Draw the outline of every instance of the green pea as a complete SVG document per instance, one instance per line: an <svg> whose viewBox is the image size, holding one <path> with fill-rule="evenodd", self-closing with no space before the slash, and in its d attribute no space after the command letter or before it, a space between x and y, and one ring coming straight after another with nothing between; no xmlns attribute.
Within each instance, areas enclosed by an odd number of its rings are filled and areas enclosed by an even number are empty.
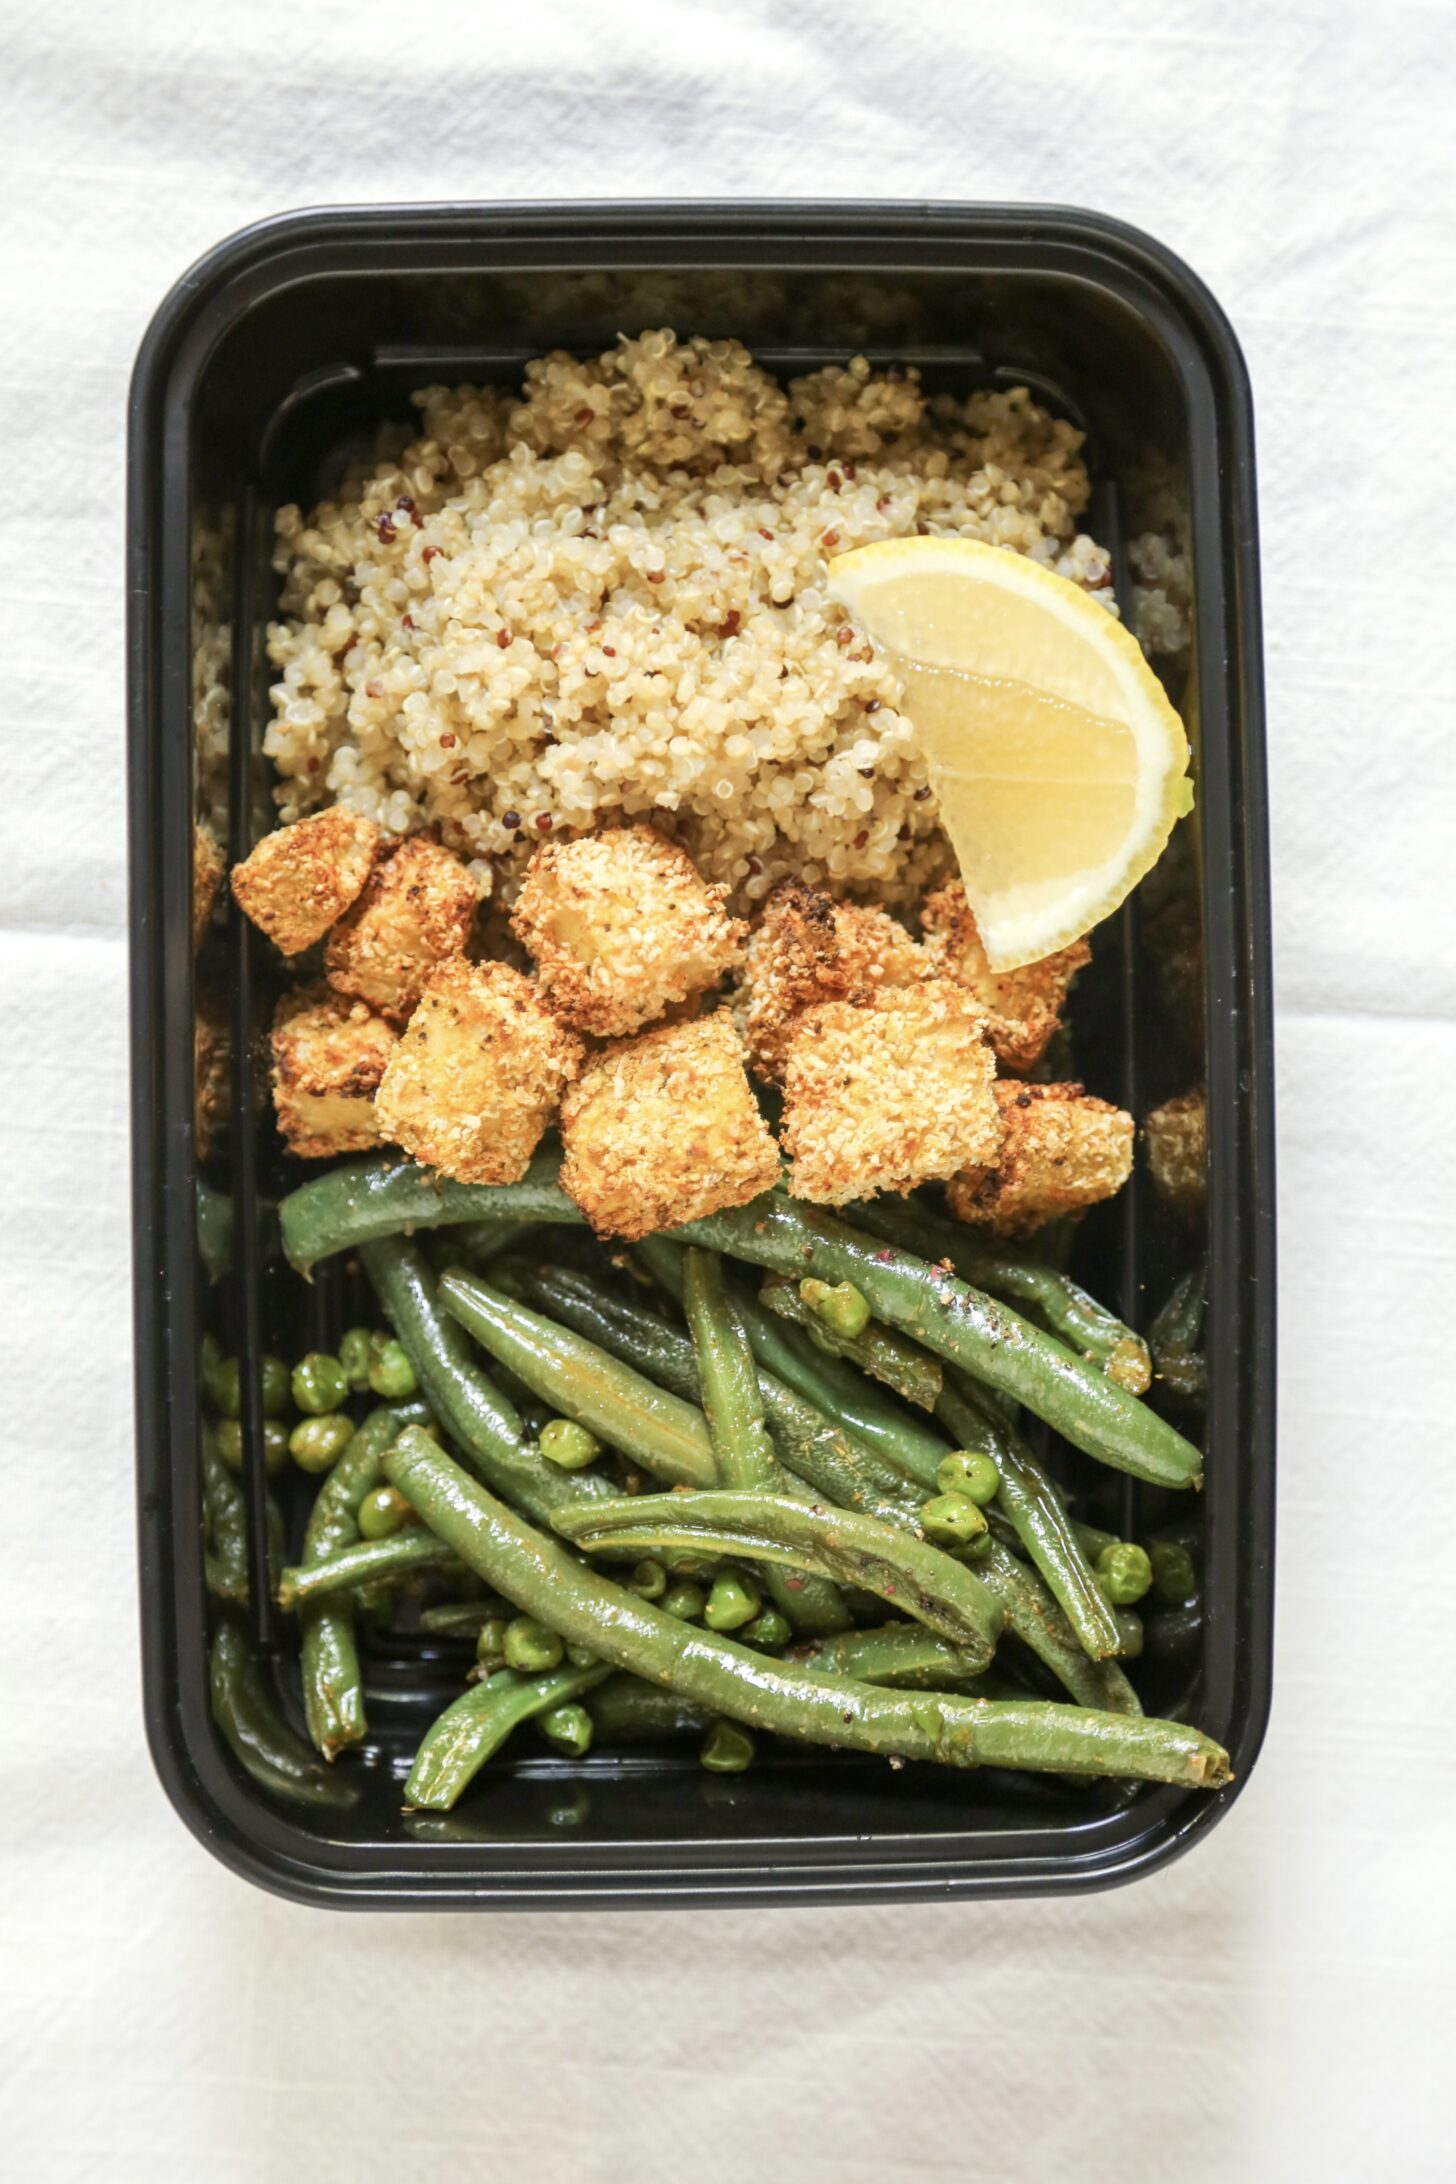
<svg viewBox="0 0 1456 2184"><path fill-rule="evenodd" d="M371 1341L371 1356L368 1371L368 1385L375 1394L387 1400L403 1399L417 1392L418 1381L411 1361L403 1346L394 1337L376 1336Z"/></svg>
<svg viewBox="0 0 1456 2184"><path fill-rule="evenodd" d="M710 1772L725 1773L742 1771L750 1765L755 1755L754 1741L748 1731L737 1723L720 1718L711 1725L705 1736L699 1752L700 1765Z"/></svg>
<svg viewBox="0 0 1456 2184"><path fill-rule="evenodd" d="M1183 1545L1171 1542L1158 1542L1149 1551L1152 1585L1161 1604L1180 1607L1194 1597L1197 1591L1197 1575L1192 1556Z"/></svg>
<svg viewBox="0 0 1456 2184"><path fill-rule="evenodd" d="M644 1558L635 1565L627 1581L629 1589L644 1599L659 1600L667 1591L668 1579L666 1570L661 1562L654 1558Z"/></svg>
<svg viewBox="0 0 1456 2184"><path fill-rule="evenodd" d="M580 1644L568 1642L565 1649L567 1664L578 1669L587 1669L597 1664L599 1657L593 1650Z"/></svg>
<svg viewBox="0 0 1456 2184"><path fill-rule="evenodd" d="M207 1384L207 1390L217 1411L224 1419L237 1420L241 1415L241 1379L239 1363L235 1357L224 1357L216 1366Z"/></svg>
<svg viewBox="0 0 1456 2184"><path fill-rule="evenodd" d="M918 1514L926 1538L939 1545L955 1547L965 1546L987 1531L987 1522L982 1509L964 1492L948 1491L925 1503Z"/></svg>
<svg viewBox="0 0 1456 2184"><path fill-rule="evenodd" d="M1120 1640L1117 1652L1120 1659L1134 1660L1140 1658L1144 1650L1145 1632L1142 1617L1133 1611L1123 1609L1118 1616Z"/></svg>
<svg viewBox="0 0 1456 2184"><path fill-rule="evenodd" d="M476 1656L478 1664L488 1673L502 1666L505 1658L505 1636L510 1623L506 1617L492 1616L483 1621L477 1636Z"/></svg>
<svg viewBox="0 0 1456 2184"><path fill-rule="evenodd" d="M352 1391L360 1394L368 1387L373 1338L369 1330L362 1327L353 1327L346 1331L340 1342L338 1356Z"/></svg>
<svg viewBox="0 0 1456 2184"><path fill-rule="evenodd" d="M307 1473L320 1473L330 1469L348 1446L353 1436L353 1423L346 1415L336 1414L306 1418L297 1425L288 1437L288 1448L296 1463Z"/></svg>
<svg viewBox="0 0 1456 2184"><path fill-rule="evenodd" d="M871 1318L869 1306L863 1294L848 1281L832 1286L811 1277L800 1281L799 1291L802 1300L834 1333L853 1340L863 1333Z"/></svg>
<svg viewBox="0 0 1456 2184"><path fill-rule="evenodd" d="M539 1729L549 1740L574 1756L583 1756L590 1748L593 1736L593 1724L587 1710L579 1704L562 1704L539 1716Z"/></svg>
<svg viewBox="0 0 1456 2184"><path fill-rule="evenodd" d="M384 1485L371 1490L360 1503L357 1520L360 1536L367 1540L376 1540L394 1535L409 1525L419 1521L411 1505L394 1486Z"/></svg>
<svg viewBox="0 0 1456 2184"><path fill-rule="evenodd" d="M277 1476L286 1464L289 1452L289 1438L286 1427L269 1419L263 1423L263 1442L265 1469L269 1476ZM242 1424L236 1419L224 1418L215 1427L215 1445L224 1462L235 1471L241 1470L244 1456Z"/></svg>
<svg viewBox="0 0 1456 2184"><path fill-rule="evenodd" d="M267 1354L261 1359L260 1374L261 1405L265 1419L283 1419L287 1417L290 1409L290 1372L284 1361L275 1355Z"/></svg>
<svg viewBox="0 0 1456 2184"><path fill-rule="evenodd" d="M674 1584L664 1593L658 1604L662 1611L682 1621L690 1622L699 1620L704 1612L707 1596L702 1587L692 1582L683 1581Z"/></svg>
<svg viewBox="0 0 1456 2184"><path fill-rule="evenodd" d="M541 1454L558 1467L571 1471L583 1468L597 1459L602 1454L602 1444L583 1426L567 1419L553 1418L542 1428L539 1439Z"/></svg>
<svg viewBox="0 0 1456 2184"><path fill-rule="evenodd" d="M350 1391L346 1375L337 1358L322 1352L310 1352L294 1367L291 1379L291 1391L295 1407L307 1416L319 1416L338 1411L347 1399Z"/></svg>
<svg viewBox="0 0 1456 2184"><path fill-rule="evenodd" d="M721 1632L733 1631L752 1621L761 1611L761 1597L752 1582L731 1572L724 1572L713 1581L704 1612L704 1621L710 1629Z"/></svg>
<svg viewBox="0 0 1456 2184"><path fill-rule="evenodd" d="M533 1617L517 1616L508 1623L504 1636L503 1649L506 1666L524 1674L537 1675L558 1667L564 1656L564 1644L559 1635Z"/></svg>
<svg viewBox="0 0 1456 2184"><path fill-rule="evenodd" d="M773 1650L781 1649L792 1638L792 1628L787 1618L777 1608L769 1607L740 1629L739 1636L752 1644Z"/></svg>
<svg viewBox="0 0 1456 2184"><path fill-rule="evenodd" d="M1103 1549L1095 1564L1095 1573L1107 1598L1116 1607L1130 1607L1143 1597L1151 1586L1153 1573L1150 1558L1142 1547L1130 1542L1117 1542Z"/></svg>
<svg viewBox="0 0 1456 2184"><path fill-rule="evenodd" d="M965 1495L980 1507L985 1507L994 1500L1000 1485L1000 1472L993 1458L981 1452L958 1450L950 1453L941 1461L936 1474L937 1484L943 1493L957 1493Z"/></svg>

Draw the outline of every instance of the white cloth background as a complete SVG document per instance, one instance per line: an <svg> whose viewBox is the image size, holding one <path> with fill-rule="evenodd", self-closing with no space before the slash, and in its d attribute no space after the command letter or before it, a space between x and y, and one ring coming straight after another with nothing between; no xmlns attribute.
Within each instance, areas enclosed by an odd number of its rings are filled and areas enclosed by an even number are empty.
<svg viewBox="0 0 1456 2184"><path fill-rule="evenodd" d="M3 769L0 864L4 1504L0 1621L0 2168L25 2184L494 2174L535 2184L662 2177L939 2178L1427 2179L1451 2174L1453 2105L1452 1407L1455 1021L1450 414L1456 387L1456 21L1444 0L973 6L938 0L453 4L4 4L0 8ZM133 1556L123 839L123 398L133 353L155 302L193 256L252 217L305 202L596 193L1053 199L1101 208L1153 230L1209 279L1246 345L1258 410L1269 681L1278 1000L1282 1347L1279 1626L1274 1724L1254 1781L1228 1821L1184 1863L1125 1892L1050 1904L637 1916L343 1917L288 1907L229 1877L181 1830L149 1768L140 1722Z"/></svg>

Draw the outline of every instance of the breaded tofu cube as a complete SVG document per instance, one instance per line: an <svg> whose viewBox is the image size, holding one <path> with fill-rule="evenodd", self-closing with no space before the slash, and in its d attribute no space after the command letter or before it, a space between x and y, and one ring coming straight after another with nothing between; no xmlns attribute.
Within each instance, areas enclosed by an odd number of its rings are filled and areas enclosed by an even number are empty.
<svg viewBox="0 0 1456 2184"><path fill-rule="evenodd" d="M829 1001L865 1002L881 991L907 985L928 974L922 951L904 928L882 911L837 901L797 881L784 882L773 891L749 943L736 1003L754 1071L768 1081L781 1082L790 1031L805 1008Z"/></svg>
<svg viewBox="0 0 1456 2184"><path fill-rule="evenodd" d="M291 1152L305 1159L369 1150L380 1140L374 1098L399 1037L394 1028L362 1003L317 987L284 995L276 1008L271 1035L272 1088L279 1129Z"/></svg>
<svg viewBox="0 0 1456 2184"><path fill-rule="evenodd" d="M729 1011L722 1009L693 1021L655 1028L637 1038L612 1044L589 1061L564 1101L560 1126L566 1155L560 1180L599 1235L636 1239L749 1201L778 1181L779 1151L761 1114L745 1069L743 1047Z"/></svg>
<svg viewBox="0 0 1456 2184"><path fill-rule="evenodd" d="M1143 1125L1149 1168L1161 1198L1178 1214L1192 1225L1201 1221L1206 1205L1207 1120L1205 1098L1199 1089L1167 1101L1146 1116Z"/></svg>
<svg viewBox="0 0 1456 2184"><path fill-rule="evenodd" d="M194 823L192 912L194 952L200 948L206 933L225 867L224 855L211 828L204 823Z"/></svg>
<svg viewBox="0 0 1456 2184"><path fill-rule="evenodd" d="M554 1012L574 1029L605 1038L630 1034L714 986L740 960L747 928L723 909L726 888L705 883L685 852L645 824L544 844L532 858L512 915L512 930L534 960L543 993Z"/></svg>
<svg viewBox="0 0 1456 2184"><path fill-rule="evenodd" d="M965 984L988 1011L987 1037L1002 1067L1022 1074L1039 1061L1059 1024L1072 978L1090 959L1090 947L1081 939L1048 957L1011 971L992 971L961 882L956 879L930 896L921 909L925 951L935 975L950 976Z"/></svg>
<svg viewBox="0 0 1456 2184"><path fill-rule="evenodd" d="M333 929L326 953L326 976L334 990L361 1000L396 1023L407 1023L437 965L464 954L478 900L476 883L462 861L427 835L411 837L376 866L352 911Z"/></svg>
<svg viewBox="0 0 1456 2184"><path fill-rule="evenodd" d="M1081 1210L1116 1193L1127 1180L1132 1164L1134 1128L1131 1116L1073 1083L1027 1084L1001 1080L994 1087L1005 1133L995 1165L967 1166L947 1183L947 1203L956 1217L1007 1236L1026 1236L1056 1216Z"/></svg>
<svg viewBox="0 0 1456 2184"><path fill-rule="evenodd" d="M791 1162L789 1184L794 1197L835 1205L891 1189L903 1194L921 1182L948 1177L971 1162L991 1163L1000 1145L1001 1125L993 1093L994 1059L984 1037L985 1013L957 981L939 979L881 992L860 1003L826 1002L802 1013L791 1027L784 1070L782 1141Z"/></svg>
<svg viewBox="0 0 1456 2184"><path fill-rule="evenodd" d="M472 1184L510 1183L519 1180L581 1062L581 1045L543 1006L534 984L508 965L471 963L457 956L436 967L385 1071L376 1102L380 1134L442 1174Z"/></svg>
<svg viewBox="0 0 1456 2184"><path fill-rule="evenodd" d="M228 1122L230 1111L230 1075L231 1039L226 1012L214 1000L199 998L194 1019L194 1117L196 1157L200 1160L207 1158Z"/></svg>
<svg viewBox="0 0 1456 2184"><path fill-rule="evenodd" d="M316 943L356 900L368 879L380 842L376 823L338 804L265 835L231 874L232 892L246 915L289 957Z"/></svg>

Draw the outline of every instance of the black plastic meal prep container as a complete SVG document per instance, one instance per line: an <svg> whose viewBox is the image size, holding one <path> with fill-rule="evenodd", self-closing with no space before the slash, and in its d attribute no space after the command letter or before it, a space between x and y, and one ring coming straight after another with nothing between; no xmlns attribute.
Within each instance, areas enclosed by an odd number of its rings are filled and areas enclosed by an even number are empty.
<svg viewBox="0 0 1456 2184"><path fill-rule="evenodd" d="M305 1902L382 1907L541 1907L1001 1895L1104 1886L1149 1871L1204 1835L1248 1779L1270 1705L1274 1478L1272 1103L1264 757L1251 406L1243 360L1223 314L1184 265L1141 233L1077 210L940 205L632 203L339 209L282 216L229 239L189 272L162 304L143 341L131 390L128 507L135 1290L141 1601L147 1734L162 1781L186 1824L238 1873ZM407 1818L399 1790L421 1728L461 1685L460 1654L413 1636L378 1645L365 1661L372 1741L342 1762L359 1795L342 1817L275 1805L240 1770L210 1719L198 1463L198 1345L207 1327L246 1361L336 1340L350 1301L337 1267L307 1287L279 1263L271 1207L304 1170L281 1156L255 1066L278 975L272 952L229 904L195 964L190 890L200 745L235 858L269 822L265 760L273 508L323 498L382 421L408 418L411 391L441 381L519 381L526 360L557 347L590 352L653 325L738 339L775 371L793 373L854 355L917 366L932 389L1021 384L1085 429L1094 500L1083 524L1112 550L1120 597L1130 602L1126 541L1154 528L1188 559L1193 640L1169 676L1195 748L1198 811L1158 870L1096 940L1072 1007L1076 1074L1136 1114L1201 1081L1209 1111L1207 1488L1179 1512L1202 1527L1203 1622L1139 1664L1149 1710L1179 1706L1231 1751L1236 1781L1219 1794L927 1769L777 1747L741 1776L703 1774L691 1749L559 1758L522 1736L448 1817ZM1141 1327L1200 1247L1156 1199L1140 1163L1131 1186L1082 1225L1072 1271ZM194 1012L204 987L230 1020L231 1128L200 1164L194 1134ZM1166 1499L1074 1457L1065 1472L1098 1520L1129 1532L1168 1517ZM287 1710L302 1719L290 1645L262 1589L254 1589L250 1630ZM245 1484L255 1527L262 1524L261 1441L244 1371ZM285 1484L295 1547L310 1484ZM218 1272L218 1218L230 1223L230 1266Z"/></svg>

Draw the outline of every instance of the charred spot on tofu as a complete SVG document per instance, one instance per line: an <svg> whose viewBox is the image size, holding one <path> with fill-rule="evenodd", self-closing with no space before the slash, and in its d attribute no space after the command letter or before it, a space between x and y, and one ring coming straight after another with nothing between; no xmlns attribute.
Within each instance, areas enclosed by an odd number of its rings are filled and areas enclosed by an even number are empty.
<svg viewBox="0 0 1456 2184"><path fill-rule="evenodd" d="M285 996L276 1010L271 1036L272 1082L278 1126L291 1152L306 1159L370 1150L380 1138L373 1100L399 1036L392 1026L360 1003L318 988Z"/></svg>
<svg viewBox="0 0 1456 2184"><path fill-rule="evenodd" d="M534 960L542 990L554 1013L575 1029L605 1038L631 1034L715 985L741 957L745 927L723 909L726 888L704 883L688 855L647 825L637 825L543 845L531 861L512 915L513 932Z"/></svg>
<svg viewBox="0 0 1456 2184"><path fill-rule="evenodd" d="M225 858L214 834L206 823L194 823L193 848L193 886L192 903L194 951L200 949L208 927L225 867Z"/></svg>
<svg viewBox="0 0 1456 2184"><path fill-rule="evenodd" d="M225 1010L212 998L199 998L194 1019L194 1119L196 1156L200 1160L207 1158L227 1125L230 1112L230 1075L231 1039Z"/></svg>
<svg viewBox="0 0 1456 2184"><path fill-rule="evenodd" d="M957 879L930 896L922 909L923 946L933 974L954 978L966 986L988 1011L987 1037L1002 1067L1021 1074L1039 1061L1058 1027L1072 978L1090 959L1090 947L1081 939L1048 957L1007 972L992 971L961 882Z"/></svg>
<svg viewBox="0 0 1456 2184"><path fill-rule="evenodd" d="M1002 1129L993 1090L994 1059L984 1039L985 1013L961 985L945 979L879 992L863 1002L829 1001L802 1013L791 1026L784 1068L783 1145L791 1160L790 1189L797 1198L835 1205L890 1189L902 1193L924 1181L948 1177L968 1163L994 1160Z"/></svg>
<svg viewBox="0 0 1456 2184"><path fill-rule="evenodd" d="M747 1202L778 1181L779 1152L761 1114L745 1069L742 1045L729 1012L721 1010L695 1021L665 1026L608 1047L589 1061L563 1104L561 1127L565 1155L560 1180L598 1234L634 1239Z"/></svg>
<svg viewBox="0 0 1456 2184"><path fill-rule="evenodd" d="M486 1184L518 1181L580 1064L581 1045L544 1007L532 982L502 963L475 965L458 956L441 964L433 973L385 1071L376 1104L381 1135L398 1143L419 1161L461 1181Z"/></svg>
<svg viewBox="0 0 1456 2184"><path fill-rule="evenodd" d="M462 861L427 835L409 838L374 870L354 907L331 934L326 956L326 976L334 990L365 1001L373 1008L399 1024L408 1020L437 964L464 954L477 902L476 884Z"/></svg>
<svg viewBox="0 0 1456 2184"><path fill-rule="evenodd" d="M796 1020L807 1008L830 1001L866 1002L879 992L908 985L926 974L922 951L904 928L883 911L837 901L794 880L775 888L749 943L736 1003L754 1071L771 1082L782 1080L788 1041Z"/></svg>
<svg viewBox="0 0 1456 2184"><path fill-rule="evenodd" d="M288 956L296 955L317 942L357 899L370 874L380 841L378 826L343 806L338 804L264 836L231 874L232 892L246 915Z"/></svg>
<svg viewBox="0 0 1456 2184"><path fill-rule="evenodd" d="M1079 1210L1117 1193L1131 1172L1134 1128L1131 1116L1073 1083L1029 1084L1001 1081L994 1088L1004 1130L1000 1153L994 1164L969 1165L947 1183L947 1203L958 1218L1009 1236L1026 1236L1054 1217Z"/></svg>
<svg viewBox="0 0 1456 2184"><path fill-rule="evenodd" d="M1201 1219L1206 1205L1207 1116L1203 1092L1196 1090L1168 1101L1146 1115L1143 1126L1149 1169L1160 1195L1171 1209L1193 1225Z"/></svg>

